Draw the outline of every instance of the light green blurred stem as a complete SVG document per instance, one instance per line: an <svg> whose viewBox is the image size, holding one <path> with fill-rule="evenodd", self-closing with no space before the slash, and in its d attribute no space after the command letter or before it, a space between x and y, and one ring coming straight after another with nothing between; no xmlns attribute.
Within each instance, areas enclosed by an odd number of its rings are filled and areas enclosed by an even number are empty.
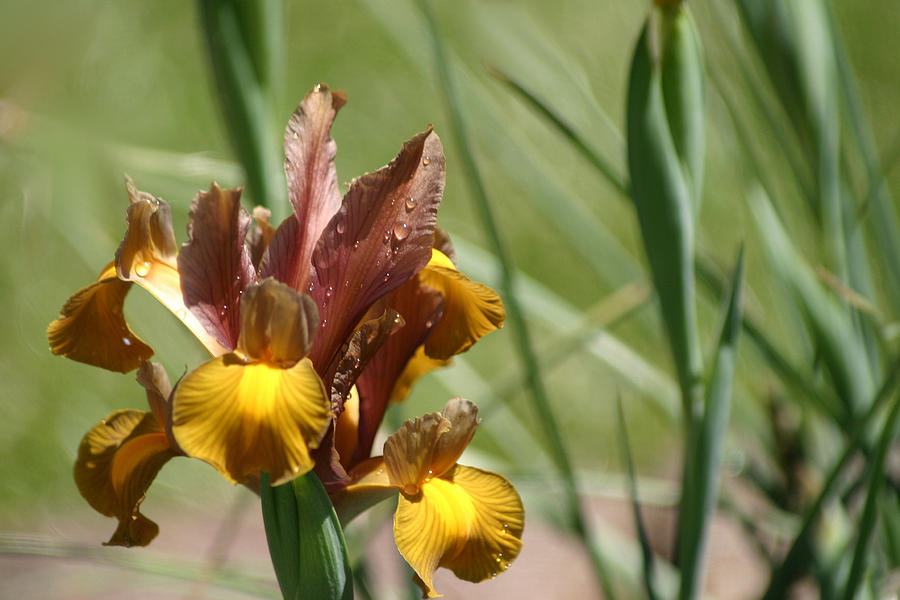
<svg viewBox="0 0 900 600"><path fill-rule="evenodd" d="M282 31L283 11L279 0L199 0L198 5L220 103L226 120L226 127L237 155L245 170L249 192L254 201L271 209L276 222L286 204L285 183L281 165L282 153L273 114L273 97L272 82L281 78Z"/></svg>
<svg viewBox="0 0 900 600"><path fill-rule="evenodd" d="M609 572L598 549L593 544L581 506L574 474L568 453L563 443L557 422L549 401L530 337L530 333L516 295L513 266L500 235L473 152L460 105L451 77L442 39L430 1L420 0L420 6L426 18L435 54L435 65L448 108L453 135L458 146L472 196L501 269L501 285L520 360L527 375L533 403L546 437L552 458L564 481L569 525L588 549L594 569L607 599L611 600L616 597L609 576Z"/></svg>

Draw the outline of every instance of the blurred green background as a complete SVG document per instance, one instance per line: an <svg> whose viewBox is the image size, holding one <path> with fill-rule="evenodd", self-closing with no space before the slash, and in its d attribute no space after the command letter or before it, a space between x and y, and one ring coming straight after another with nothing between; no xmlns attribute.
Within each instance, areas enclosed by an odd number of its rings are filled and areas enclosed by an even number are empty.
<svg viewBox="0 0 900 600"><path fill-rule="evenodd" d="M114 409L145 406L143 392L131 376L110 373L50 355L43 332L69 295L92 280L113 255L124 231L125 175L170 203L181 243L191 198L213 180L230 187L245 182L228 143L193 2L165 0L149 3L0 1L0 308L7 324L0 346L0 597L245 597L221 576L275 591L254 496L227 483L200 461L175 461L164 469L142 506L161 526L160 538L146 550L99 549L114 527L79 498L70 473L79 440L87 429ZM626 173L623 138L626 82L630 57L648 6L643 2L461 0L435 6L483 175L520 278L520 292L555 408L576 465L596 534L611 552L633 553L615 422L615 398L622 397L643 491L661 510L652 535L665 538L677 475L678 393L658 311L647 293L645 260L633 208L549 123L490 75L489 64L528 86L622 174ZM435 74L429 37L415 2L357 0L346 2L287 2L287 63L278 106L284 122L307 91L320 81L346 91L350 99L334 125L339 179L345 181L389 162L405 139L433 123L447 150L447 188L438 218L454 239L463 272L496 286L497 268L471 203ZM748 169L726 106L738 109L779 193L777 207L798 247L813 258L817 251L811 217L792 182L777 136L751 99L753 91L774 99L732 4L691 1L708 64L706 178L697 249L726 273L742 241L747 243L747 309L786 355L802 364L807 353L790 312L767 310L785 294L759 249L747 207ZM530 511L521 563L497 581L476 588L447 579L449 597L570 597L597 594L575 542L556 531L557 483L524 392L509 330L489 335L448 369L418 383L409 401L392 409L389 425L441 407L450 396L465 396L480 404L484 421L464 463L496 468L516 482ZM891 169L900 151L900 6L893 0L859 3L838 0L833 3L884 165L888 189L900 196L900 170ZM770 443L768 400L782 388L758 354L744 342L739 364L725 465L726 478L738 480L749 456ZM178 321L137 288L125 307L132 328L152 345L173 379L202 361L203 350ZM765 584L766 572L732 521L736 562L710 566L710 592L725 597L752 597ZM718 325L719 298L700 294L700 329L707 351ZM748 582L716 582L716 569L728 569L744 564ZM403 573L381 584L385 598L403 589ZM22 553L79 555L82 560L25 558ZM878 298L885 293L877 264L873 276ZM740 76L740 55L749 56L749 77Z"/></svg>

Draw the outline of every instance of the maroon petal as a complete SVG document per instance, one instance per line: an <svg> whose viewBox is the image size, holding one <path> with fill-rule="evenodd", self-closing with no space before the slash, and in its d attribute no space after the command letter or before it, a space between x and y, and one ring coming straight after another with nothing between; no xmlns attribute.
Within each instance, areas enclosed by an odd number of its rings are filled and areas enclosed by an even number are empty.
<svg viewBox="0 0 900 600"><path fill-rule="evenodd" d="M252 213L255 223L247 238L247 244L250 250L252 263L255 268L259 269L262 258L274 235L276 229L270 224L271 210L260 206L254 208Z"/></svg>
<svg viewBox="0 0 900 600"><path fill-rule="evenodd" d="M362 373L356 382L359 398L359 412L358 435L355 452L350 464L354 465L369 456L374 439L387 407L395 384L409 361L424 342L434 325L440 318L443 306L442 296L433 289L420 286L417 278L408 282L378 302L393 308L405 319L406 325L389 338Z"/></svg>
<svg viewBox="0 0 900 600"><path fill-rule="evenodd" d="M339 348L375 301L407 281L427 264L430 258L437 212L444 186L444 157L439 137L430 128L405 143L399 155L387 166L354 180L344 199L340 210L329 223L317 245L312 260L315 273L309 291L319 306L322 322L310 355L318 370L332 363Z"/></svg>
<svg viewBox="0 0 900 600"><path fill-rule="evenodd" d="M238 305L244 289L257 280L245 240L250 223L250 217L240 204L241 188L223 190L214 182L208 192L200 192L193 201L189 216L188 232L189 240L178 255L178 267L185 304L214 338L225 347L232 349L236 347L240 326Z"/></svg>
<svg viewBox="0 0 900 600"><path fill-rule="evenodd" d="M271 276L302 292L309 281L313 250L323 230L340 207L341 199L334 162L336 144L330 135L330 129L338 111L347 102L345 93L338 90L332 92L326 85L320 84L309 93L290 118L285 134L285 169L291 203L293 207L295 219L287 219L278 229L269 251L263 260L261 269L264 277Z"/></svg>

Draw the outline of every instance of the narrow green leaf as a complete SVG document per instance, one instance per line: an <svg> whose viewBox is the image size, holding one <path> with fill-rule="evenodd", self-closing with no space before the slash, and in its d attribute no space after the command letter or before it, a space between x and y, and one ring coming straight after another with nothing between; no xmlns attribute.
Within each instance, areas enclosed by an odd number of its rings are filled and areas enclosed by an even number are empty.
<svg viewBox="0 0 900 600"><path fill-rule="evenodd" d="M830 470L820 492L804 516L803 522L781 564L772 572L768 586L763 598L769 600L784 598L791 583L805 573L813 557L811 550L809 538L812 528L822 509L835 493L840 474L851 458L864 444L871 426L883 405L891 396L900 378L900 360L896 360L864 415L854 425L842 453Z"/></svg>
<svg viewBox="0 0 900 600"><path fill-rule="evenodd" d="M299 530L299 518L293 490L290 484L273 487L269 485L270 480L268 473L262 472L261 477L260 492L261 504L269 552L283 597L287 599L295 598L299 574L300 554L299 539L292 533Z"/></svg>
<svg viewBox="0 0 900 600"><path fill-rule="evenodd" d="M595 166L608 182L621 193L627 197L630 193L625 175L620 174L609 162L593 151L587 142L559 115L537 97L522 83L492 65L488 65L488 70L496 79L502 83L549 121L582 155L588 162Z"/></svg>
<svg viewBox="0 0 900 600"><path fill-rule="evenodd" d="M641 550L644 585L646 589L648 600L656 600L658 596L655 586L655 558L649 540L641 513L637 492L637 483L622 403L621 396L617 396L617 420L621 448L628 478L628 493L630 500Z"/></svg>
<svg viewBox="0 0 900 600"><path fill-rule="evenodd" d="M851 600L855 597L865 571L871 538L876 526L883 486L885 461L888 450L896 436L897 425L900 418L900 397L896 397L883 427L875 453L869 465L869 480L867 496L862 514L858 526L858 535L853 554L851 566L843 596L844 600Z"/></svg>
<svg viewBox="0 0 900 600"><path fill-rule="evenodd" d="M717 505L719 474L724 437L727 429L735 367L738 335L741 329L741 298L744 264L743 247L739 254L732 278L730 292L725 307L721 331L709 380L707 384L704 411L695 440L696 444L693 451L686 460L679 528L679 558L681 569L680 599L695 598L701 588L705 559L705 547L709 525Z"/></svg>
<svg viewBox="0 0 900 600"><path fill-rule="evenodd" d="M761 242L770 262L779 276L787 285L803 312L808 326L816 340L835 386L849 414L858 413L872 396L873 387L864 349L850 319L849 313L822 287L810 268L796 251L764 193L758 189L751 199L751 207Z"/></svg>

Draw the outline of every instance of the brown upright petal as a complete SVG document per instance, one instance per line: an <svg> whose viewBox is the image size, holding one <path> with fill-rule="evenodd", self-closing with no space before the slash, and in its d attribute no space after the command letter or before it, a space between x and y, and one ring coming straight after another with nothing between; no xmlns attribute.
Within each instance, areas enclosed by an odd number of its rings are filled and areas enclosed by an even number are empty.
<svg viewBox="0 0 900 600"><path fill-rule="evenodd" d="M376 304L392 307L404 317L406 325L386 342L360 376L357 385L359 393L359 430L356 448L351 464L355 464L368 457L378 428L388 405L395 385L408 363L440 317L443 305L441 297L434 289L421 287L416 277L395 290Z"/></svg>
<svg viewBox="0 0 900 600"><path fill-rule="evenodd" d="M310 356L319 369L331 363L340 347L375 300L403 284L426 265L430 258L437 210L444 188L444 159L440 138L429 129L406 142L398 156L388 166L354 180L338 212L325 229L314 252L312 261L315 272L311 293L319 306L322 324Z"/></svg>
<svg viewBox="0 0 900 600"><path fill-rule="evenodd" d="M240 188L223 190L214 182L208 192L199 192L192 203L188 228L189 239L178 256L178 268L181 278L181 288L185 304L215 339L226 348L236 348L240 327L238 304L243 291L257 279L245 241L251 218L240 204Z"/></svg>
<svg viewBox="0 0 900 600"><path fill-rule="evenodd" d="M77 291L63 306L59 317L48 326L47 334L52 353L81 362L124 373L134 369L153 355L153 350L134 334L125 321L123 313L124 299L132 284L117 278L115 264L111 262L101 273L97 281Z"/></svg>
<svg viewBox="0 0 900 600"><path fill-rule="evenodd" d="M470 401L460 398L452 398L445 406L440 414L451 423L449 431L437 439L431 463L432 476L441 476L451 468L457 461L470 442L480 421L477 417L477 406Z"/></svg>
<svg viewBox="0 0 900 600"><path fill-rule="evenodd" d="M340 207L341 200L334 163L336 144L330 135L330 129L337 113L346 101L346 94L340 90L332 91L324 84L319 84L309 93L291 117L285 133L285 168L290 198L295 218L286 220L278 229L268 254L265 258L261 270L264 276L272 276L298 290L305 291L310 275L312 253L324 228Z"/></svg>

